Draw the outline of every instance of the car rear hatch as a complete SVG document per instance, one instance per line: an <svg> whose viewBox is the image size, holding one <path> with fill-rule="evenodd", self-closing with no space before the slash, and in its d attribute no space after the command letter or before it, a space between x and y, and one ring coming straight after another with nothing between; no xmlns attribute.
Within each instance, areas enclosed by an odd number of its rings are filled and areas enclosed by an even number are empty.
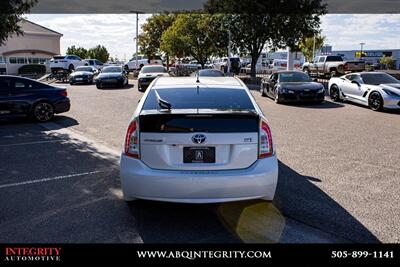
<svg viewBox="0 0 400 267"><path fill-rule="evenodd" d="M199 109L179 110L168 112L161 112L157 110L144 110L139 117L141 159L145 164L154 169L171 170L228 170L248 168L258 159L258 143L259 115L253 111L224 111Z"/></svg>

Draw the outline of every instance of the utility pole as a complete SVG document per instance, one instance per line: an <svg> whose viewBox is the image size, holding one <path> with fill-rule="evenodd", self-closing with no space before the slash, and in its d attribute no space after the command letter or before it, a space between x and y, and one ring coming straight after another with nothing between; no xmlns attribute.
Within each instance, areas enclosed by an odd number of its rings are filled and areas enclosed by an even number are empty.
<svg viewBox="0 0 400 267"><path fill-rule="evenodd" d="M138 39L139 23L139 14L143 13L142 12L134 10L128 11L131 13L135 13L136 15L136 52L135 56L136 60L136 70L138 70Z"/></svg>
<svg viewBox="0 0 400 267"><path fill-rule="evenodd" d="M364 57L363 56L363 46L366 44L362 42L360 44L361 48L360 53L360 58Z"/></svg>
<svg viewBox="0 0 400 267"><path fill-rule="evenodd" d="M136 12L136 63L135 67L136 65L136 70L138 70L138 36L139 24L138 26L139 22L139 12Z"/></svg>

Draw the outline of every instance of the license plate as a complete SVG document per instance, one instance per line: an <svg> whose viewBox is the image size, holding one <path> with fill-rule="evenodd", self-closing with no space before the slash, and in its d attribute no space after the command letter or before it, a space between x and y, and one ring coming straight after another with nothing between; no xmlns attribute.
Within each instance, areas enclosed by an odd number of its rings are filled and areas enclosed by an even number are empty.
<svg viewBox="0 0 400 267"><path fill-rule="evenodd" d="M82 78L76 78L77 81L82 81L84 79Z"/></svg>
<svg viewBox="0 0 400 267"><path fill-rule="evenodd" d="M215 147L184 147L183 150L183 162L186 163L215 163Z"/></svg>

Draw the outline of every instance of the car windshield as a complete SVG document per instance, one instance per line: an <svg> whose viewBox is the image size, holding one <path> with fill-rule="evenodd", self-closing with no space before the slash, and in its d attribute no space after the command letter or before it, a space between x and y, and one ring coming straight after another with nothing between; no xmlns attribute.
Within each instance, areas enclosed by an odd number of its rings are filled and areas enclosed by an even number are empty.
<svg viewBox="0 0 400 267"><path fill-rule="evenodd" d="M117 67L113 66L111 67L107 67L103 68L102 73L118 73L122 72L122 68L121 67Z"/></svg>
<svg viewBox="0 0 400 267"><path fill-rule="evenodd" d="M224 75L225 74L218 70L200 70L198 73L199 76L202 77L223 77ZM193 75L195 76L198 74L196 73Z"/></svg>
<svg viewBox="0 0 400 267"><path fill-rule="evenodd" d="M145 66L147 67L143 67L141 71L143 73L163 73L167 72L166 68L162 66Z"/></svg>
<svg viewBox="0 0 400 267"><path fill-rule="evenodd" d="M310 77L306 74L301 72L283 72L285 73L280 73L279 78L279 82L309 82L311 81Z"/></svg>
<svg viewBox="0 0 400 267"><path fill-rule="evenodd" d="M75 71L80 71L91 72L94 70L90 67L79 67L75 69L77 70Z"/></svg>
<svg viewBox="0 0 400 267"><path fill-rule="evenodd" d="M255 110L254 106L246 91L241 89L213 88L169 88L167 89L158 89L157 91L160 97L171 104L173 109L207 109L230 110ZM156 95L155 90L151 90L144 104L143 109L146 110L151 110L158 109L159 107Z"/></svg>
<svg viewBox="0 0 400 267"><path fill-rule="evenodd" d="M365 84L375 85L384 84L400 83L400 81L396 79L390 75L385 73L369 73L367 74L361 74L362 79Z"/></svg>
<svg viewBox="0 0 400 267"><path fill-rule="evenodd" d="M53 59L58 60L63 59L66 57L64 56L54 56Z"/></svg>

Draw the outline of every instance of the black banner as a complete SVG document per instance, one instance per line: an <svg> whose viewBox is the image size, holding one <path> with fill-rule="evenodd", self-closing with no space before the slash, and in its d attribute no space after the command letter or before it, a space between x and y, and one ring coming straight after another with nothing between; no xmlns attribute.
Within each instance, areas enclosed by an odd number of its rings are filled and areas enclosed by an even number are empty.
<svg viewBox="0 0 400 267"><path fill-rule="evenodd" d="M171 12L204 12L204 5L211 1L217 2L214 0L116 0L49 0L37 0L37 4L32 8L31 13L39 13L43 14L48 13L56 14L67 13L73 14L80 13L105 13L122 14L139 12L142 13L157 13L166 11ZM395 0L320 0L322 4L326 4L327 12L331 14L381 14L385 13L389 14L400 13L400 1ZM280 12L294 13L303 11L299 7L293 8L296 1L290 0L291 1L280 1L283 5L287 2L289 7ZM226 2L232 5L237 5L244 0L231 0ZM275 0L263 0L271 3ZM10 0L0 0L4 3ZM254 0L255 5L258 0Z"/></svg>
<svg viewBox="0 0 400 267"><path fill-rule="evenodd" d="M237 266L235 265L254 266L280 266L294 263L298 266L339 266L343 265L358 266L400 266L400 244L261 244L239 244L223 245L183 244L179 245L121 244L17 244L1 244L0 249L0 265L15 266L26 265L51 266L75 266L79 265L92 266L164 266L168 264L186 266L212 264Z"/></svg>

